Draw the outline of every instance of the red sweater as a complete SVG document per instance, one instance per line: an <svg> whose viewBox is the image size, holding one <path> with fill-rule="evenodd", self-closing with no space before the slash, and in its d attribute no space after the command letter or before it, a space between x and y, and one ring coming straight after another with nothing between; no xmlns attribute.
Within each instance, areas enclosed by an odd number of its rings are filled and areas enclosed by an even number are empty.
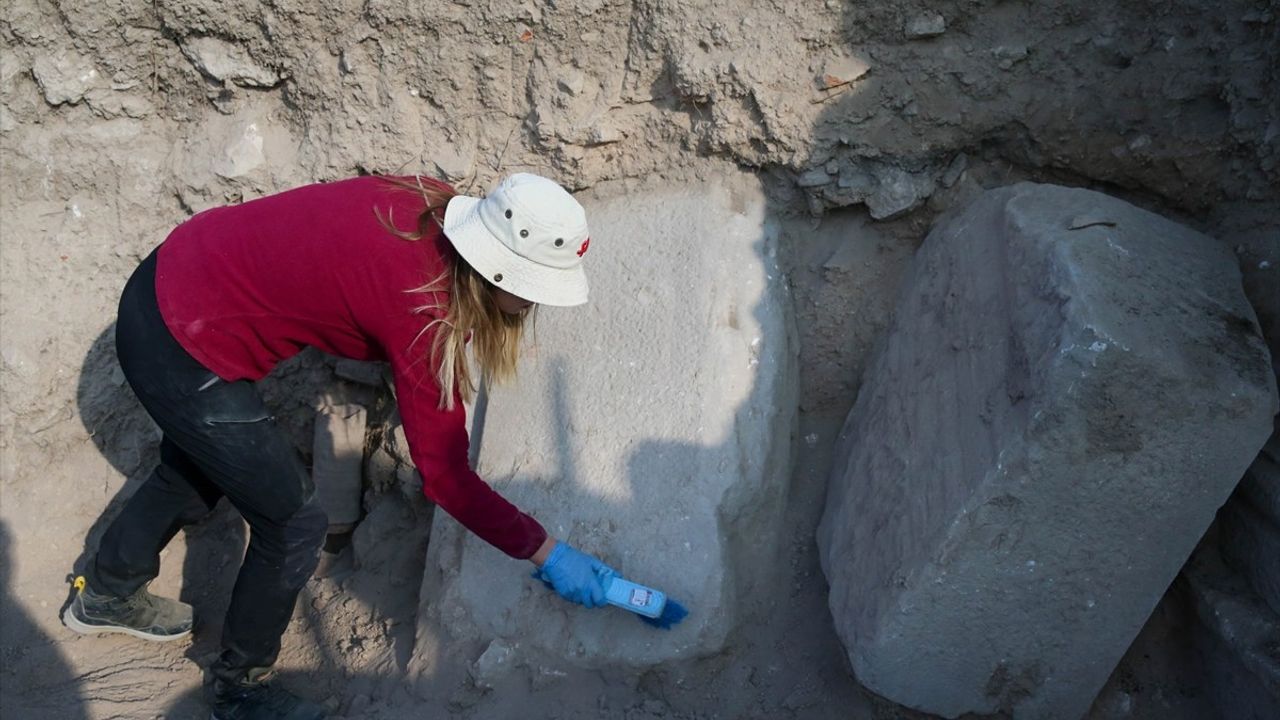
<svg viewBox="0 0 1280 720"><path fill-rule="evenodd" d="M400 229L413 230L424 203L420 196L370 176L307 186L237 205L203 211L177 227L159 248L155 287L161 314L176 340L197 360L226 381L261 379L283 360L310 346L347 359L390 361L400 412L413 460L423 479L425 494L472 532L513 557L528 558L548 536L541 525L503 498L469 468L464 406L457 396L454 411L439 410L440 390L428 358L433 334L422 332L431 317L414 309L434 302L430 294L407 292L436 278L454 252L440 230L418 241L407 241L389 233L374 213L375 206Z"/></svg>

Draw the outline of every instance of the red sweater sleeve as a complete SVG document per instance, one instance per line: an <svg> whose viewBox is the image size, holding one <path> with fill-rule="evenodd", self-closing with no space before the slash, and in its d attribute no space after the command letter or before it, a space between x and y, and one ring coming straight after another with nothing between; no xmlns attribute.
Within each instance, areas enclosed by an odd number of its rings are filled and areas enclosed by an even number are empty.
<svg viewBox="0 0 1280 720"><path fill-rule="evenodd" d="M512 557L526 559L534 554L547 537L546 531L535 519L524 513L494 490L471 469L468 462L469 440L465 426L466 412L460 397L455 395L454 410L439 409L440 390L427 358L433 333L425 332L415 340L409 338L404 346L387 348L395 383L397 400L412 459L422 477L424 494L476 535ZM429 316L418 316L422 323L429 322Z"/></svg>

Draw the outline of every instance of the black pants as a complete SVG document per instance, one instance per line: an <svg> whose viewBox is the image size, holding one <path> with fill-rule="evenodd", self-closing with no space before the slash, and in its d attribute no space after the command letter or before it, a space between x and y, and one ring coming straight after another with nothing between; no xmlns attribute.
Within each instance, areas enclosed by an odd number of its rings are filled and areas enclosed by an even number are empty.
<svg viewBox="0 0 1280 720"><path fill-rule="evenodd" d="M155 252L136 269L122 294L116 330L117 351L122 369L139 400L163 432L160 464L129 500L107 530L86 573L94 590L122 596L130 594L159 574L159 553L181 527L201 519L225 495L251 527L248 548L237 578L223 630L223 652L213 668L214 676L234 682L249 670L273 665L299 592L316 567L328 519L313 499L313 485L299 454L275 422L251 381L224 382L184 351L169 332L159 312L155 291Z"/></svg>

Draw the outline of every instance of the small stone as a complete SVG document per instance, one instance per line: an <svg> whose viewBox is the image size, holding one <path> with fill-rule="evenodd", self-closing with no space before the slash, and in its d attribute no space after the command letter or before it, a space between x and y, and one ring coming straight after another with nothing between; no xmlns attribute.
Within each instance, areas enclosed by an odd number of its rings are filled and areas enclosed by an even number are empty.
<svg viewBox="0 0 1280 720"><path fill-rule="evenodd" d="M349 52L345 50L341 52L339 60L339 70L344 74L352 74L355 70L355 66Z"/></svg>
<svg viewBox="0 0 1280 720"><path fill-rule="evenodd" d="M538 4L532 0L527 0L522 5L520 9L522 14L522 18L531 24L536 25L542 22L542 11Z"/></svg>
<svg viewBox="0 0 1280 720"><path fill-rule="evenodd" d="M133 88L140 84L139 81L130 77L123 71L118 71L112 76L111 83L111 89L116 90L125 90Z"/></svg>
<svg viewBox="0 0 1280 720"><path fill-rule="evenodd" d="M966 153L958 153L949 164L940 181L943 187L949 188L955 185L963 175L968 166L968 159Z"/></svg>
<svg viewBox="0 0 1280 720"><path fill-rule="evenodd" d="M447 181L455 183L460 182L471 176L474 172L475 160L475 148L472 142L464 143L443 141L433 147L429 155L437 170Z"/></svg>
<svg viewBox="0 0 1280 720"><path fill-rule="evenodd" d="M938 36L944 33L946 29L946 23L942 14L932 14L917 16L906 23L905 32L908 39L920 39Z"/></svg>
<svg viewBox="0 0 1280 720"><path fill-rule="evenodd" d="M879 220L889 219L905 213L916 207L934 192L934 183L931 176L910 173L903 169L891 166L880 169L875 176L876 186L866 200L869 211L873 218Z"/></svg>
<svg viewBox="0 0 1280 720"><path fill-rule="evenodd" d="M828 184L831 180L831 178L824 169L815 168L802 173L797 179L797 185L803 188L816 187Z"/></svg>
<svg viewBox="0 0 1280 720"><path fill-rule="evenodd" d="M818 79L820 89L831 89L845 85L860 79L869 73L871 66L865 61L856 57L843 57L830 60L826 63L821 74Z"/></svg>
<svg viewBox="0 0 1280 720"><path fill-rule="evenodd" d="M1149 147L1152 143L1151 137L1145 134L1140 134L1128 143L1129 151L1137 151Z"/></svg>
<svg viewBox="0 0 1280 720"><path fill-rule="evenodd" d="M243 47L212 37L196 37L188 39L181 44L181 50L197 69L216 80L232 82L239 85L251 87L273 87L283 79L279 74L258 64Z"/></svg>
<svg viewBox="0 0 1280 720"><path fill-rule="evenodd" d="M862 164L851 164L841 167L837 181L838 187L864 194L869 193L874 187L876 183L875 179Z"/></svg>
<svg viewBox="0 0 1280 720"><path fill-rule="evenodd" d="M476 687L486 690L491 690L497 682L510 671L514 654L514 650L500 640L494 639L469 670Z"/></svg>
<svg viewBox="0 0 1280 720"><path fill-rule="evenodd" d="M619 129L610 125L599 125L591 129L587 136L587 142L591 145L604 145L621 141L625 137Z"/></svg>
<svg viewBox="0 0 1280 720"><path fill-rule="evenodd" d="M144 97L131 93L108 90L104 88L94 88L85 94L84 100L100 115L109 118L124 116L134 118L141 118L151 114L154 109L150 102Z"/></svg>
<svg viewBox="0 0 1280 720"><path fill-rule="evenodd" d="M578 96L584 91L586 82L584 74L570 68L566 73L564 77L559 78L556 85L563 91L572 96Z"/></svg>
<svg viewBox="0 0 1280 720"><path fill-rule="evenodd" d="M212 171L223 178L231 179L244 176L265 163L264 138L257 121L250 120L236 128L220 155L215 157L212 164Z"/></svg>
<svg viewBox="0 0 1280 720"><path fill-rule="evenodd" d="M991 52L998 61L998 65L1001 69L1008 70L1015 64L1026 58L1028 54L1027 46L1019 45L1017 46L999 46Z"/></svg>
<svg viewBox="0 0 1280 720"><path fill-rule="evenodd" d="M46 102L51 105L74 104L80 101L90 89L98 85L99 73L90 59L70 51L51 56L40 55L33 63L32 72L44 95Z"/></svg>

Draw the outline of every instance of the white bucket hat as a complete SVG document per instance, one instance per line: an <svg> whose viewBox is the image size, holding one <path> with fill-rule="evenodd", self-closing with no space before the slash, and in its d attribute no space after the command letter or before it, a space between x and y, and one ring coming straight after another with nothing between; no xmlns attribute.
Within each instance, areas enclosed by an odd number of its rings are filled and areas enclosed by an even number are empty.
<svg viewBox="0 0 1280 720"><path fill-rule="evenodd" d="M484 199L460 195L452 198L446 206L443 231L461 257L492 284L517 296L535 303L556 306L576 306L587 302L588 286L581 260L590 243L584 208L566 191L553 181L538 175L519 173L507 177Z"/></svg>

